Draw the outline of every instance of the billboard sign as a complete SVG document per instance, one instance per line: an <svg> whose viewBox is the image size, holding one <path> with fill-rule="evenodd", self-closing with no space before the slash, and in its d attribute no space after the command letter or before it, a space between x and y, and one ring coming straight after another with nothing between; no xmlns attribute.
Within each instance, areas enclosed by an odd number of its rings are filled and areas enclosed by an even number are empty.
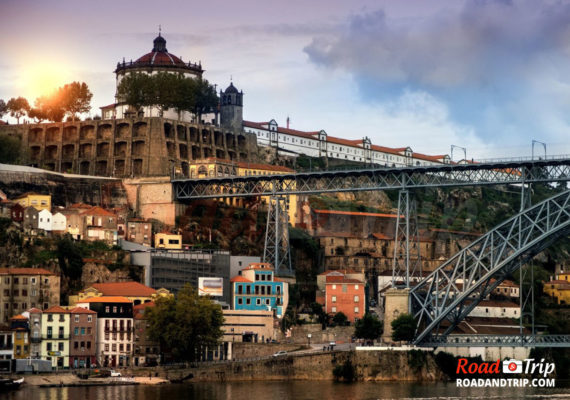
<svg viewBox="0 0 570 400"><path fill-rule="evenodd" d="M223 296L223 278L211 277L199 277L199 295L207 295L217 297Z"/></svg>

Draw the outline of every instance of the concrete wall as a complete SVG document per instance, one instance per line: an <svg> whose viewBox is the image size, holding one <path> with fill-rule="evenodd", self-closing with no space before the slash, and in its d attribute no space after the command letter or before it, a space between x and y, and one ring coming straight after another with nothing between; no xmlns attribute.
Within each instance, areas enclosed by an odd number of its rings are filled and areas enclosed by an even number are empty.
<svg viewBox="0 0 570 400"><path fill-rule="evenodd" d="M472 357L481 356L484 361L495 361L498 359L503 360L507 358L522 359L528 358L530 352L530 348L520 347L438 347L435 351L435 353L446 352L455 356Z"/></svg>

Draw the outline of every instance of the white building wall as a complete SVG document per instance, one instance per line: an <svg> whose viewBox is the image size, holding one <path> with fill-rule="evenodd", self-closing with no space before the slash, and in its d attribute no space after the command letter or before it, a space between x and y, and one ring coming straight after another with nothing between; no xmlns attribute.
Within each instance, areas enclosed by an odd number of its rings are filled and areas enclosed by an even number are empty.
<svg viewBox="0 0 570 400"><path fill-rule="evenodd" d="M66 217L62 214L58 212L52 216L52 223L51 230L58 231L62 231L66 230Z"/></svg>
<svg viewBox="0 0 570 400"><path fill-rule="evenodd" d="M520 309L517 307L510 307L488 306L480 304L474 308L468 316L475 317L479 317L502 318L519 318L520 313Z"/></svg>
<svg viewBox="0 0 570 400"><path fill-rule="evenodd" d="M51 231L52 229L52 218L53 218L52 214L49 210L43 209L45 210L41 210L38 214L38 229L41 229L47 231Z"/></svg>

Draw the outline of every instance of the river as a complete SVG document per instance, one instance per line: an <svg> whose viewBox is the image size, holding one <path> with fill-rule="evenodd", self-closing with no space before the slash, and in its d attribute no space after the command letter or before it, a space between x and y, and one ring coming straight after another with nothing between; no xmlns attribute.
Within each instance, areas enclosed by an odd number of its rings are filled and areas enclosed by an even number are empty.
<svg viewBox="0 0 570 400"><path fill-rule="evenodd" d="M307 400L314 399L322 400L401 399L471 399L500 400L530 398L535 399L570 399L570 388L534 389L492 388L457 388L455 382L423 384L411 383L371 383L363 382L348 384L325 381L264 381L262 382L226 383L195 383L152 386L114 386L53 388L25 387L15 392L0 395L0 399L21 400L155 400L163 399L170 400L184 399L207 400L263 400L284 399Z"/></svg>

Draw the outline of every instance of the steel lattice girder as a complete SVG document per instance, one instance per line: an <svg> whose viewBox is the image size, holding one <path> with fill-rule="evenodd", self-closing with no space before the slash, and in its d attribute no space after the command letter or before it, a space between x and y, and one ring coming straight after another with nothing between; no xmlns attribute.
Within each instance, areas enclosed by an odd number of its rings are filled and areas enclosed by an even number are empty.
<svg viewBox="0 0 570 400"><path fill-rule="evenodd" d="M371 169L340 171L331 171L293 174L193 179L173 180L176 199L180 201L202 198L208 198L305 194L332 192L363 191L429 187L516 184L543 182L566 181L570 180L570 158L546 161L506 162L487 164L470 164L378 169Z"/></svg>
<svg viewBox="0 0 570 400"><path fill-rule="evenodd" d="M448 336L441 336L433 340L421 342L421 346L426 347L440 347L442 346L449 347L483 346L487 347L492 346L512 346L535 347L570 347L570 335L452 335Z"/></svg>
<svg viewBox="0 0 570 400"><path fill-rule="evenodd" d="M415 342L419 343L425 339L429 342L436 340L438 336L449 334L471 311L475 306L489 294L510 274L553 242L570 231L570 189L526 209L494 228L459 252L439 267L410 291L411 306L419 326L426 326L417 336ZM450 325L440 326L445 321Z"/></svg>

